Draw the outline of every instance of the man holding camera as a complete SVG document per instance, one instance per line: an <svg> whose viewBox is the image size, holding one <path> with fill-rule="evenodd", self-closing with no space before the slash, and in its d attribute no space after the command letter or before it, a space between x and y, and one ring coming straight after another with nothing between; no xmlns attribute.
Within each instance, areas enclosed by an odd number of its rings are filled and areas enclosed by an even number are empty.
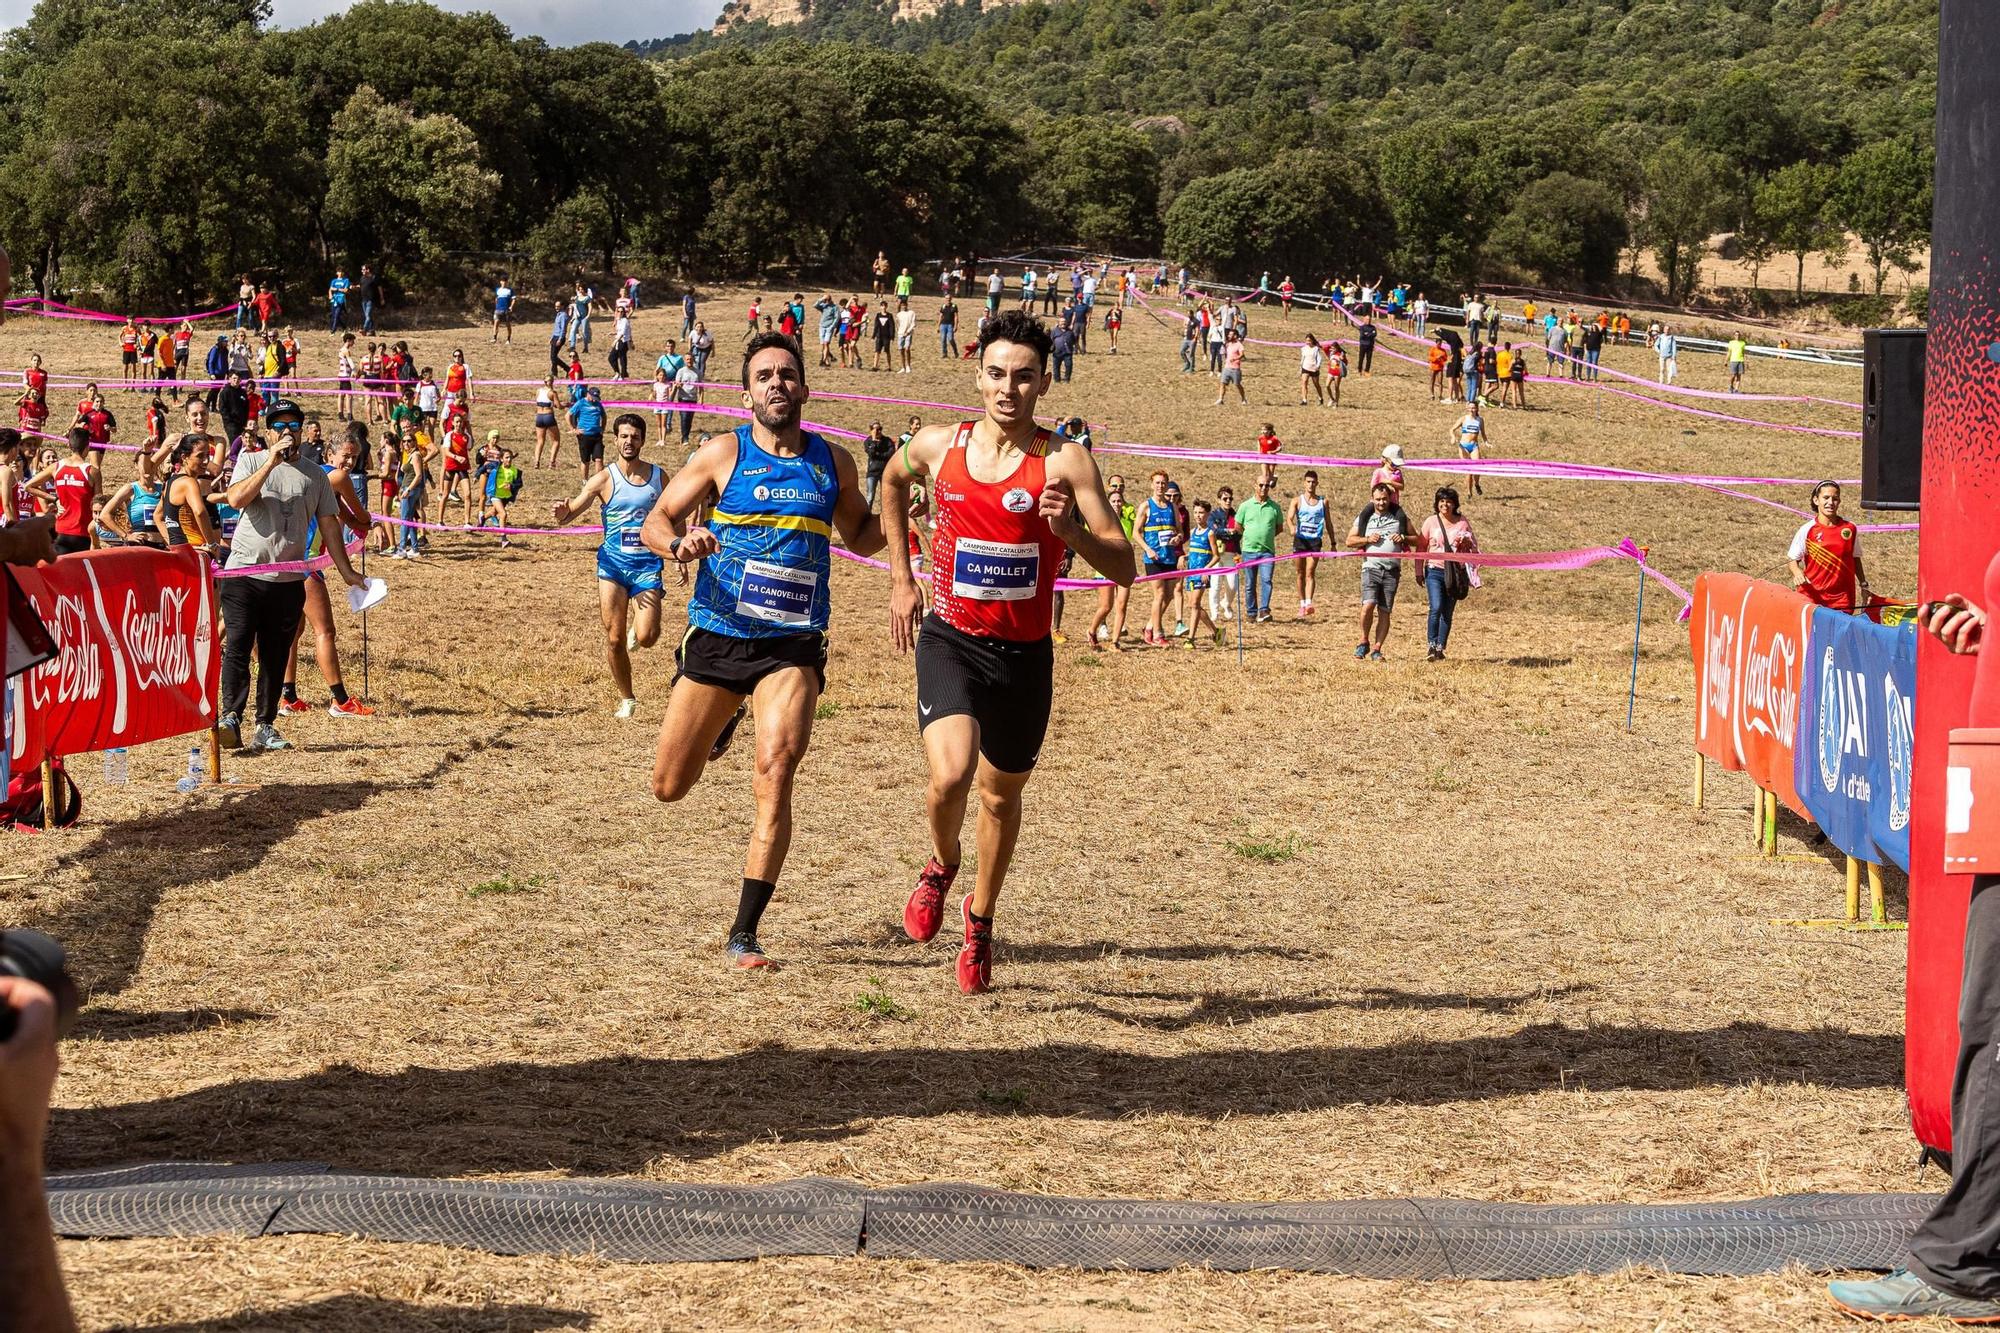
<svg viewBox="0 0 2000 1333"><path fill-rule="evenodd" d="M303 613L306 572L274 567L304 561L315 522L328 537L325 550L340 578L352 588L365 585L345 551L335 495L321 467L299 462L303 413L295 401L276 399L266 412L267 440L261 444L249 434L230 478L225 501L241 513L225 570L246 572L219 580L218 596L225 622L220 689L222 714L218 722L224 743L242 749L241 715L248 701L250 661L253 646L258 660L257 727L248 749L266 751L290 748L274 729L287 660Z"/></svg>

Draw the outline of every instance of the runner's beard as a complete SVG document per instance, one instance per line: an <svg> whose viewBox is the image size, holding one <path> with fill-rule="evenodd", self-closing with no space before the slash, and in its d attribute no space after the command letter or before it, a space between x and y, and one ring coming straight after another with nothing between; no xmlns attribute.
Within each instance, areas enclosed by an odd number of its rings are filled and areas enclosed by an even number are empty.
<svg viewBox="0 0 2000 1333"><path fill-rule="evenodd" d="M787 399L782 408L774 406L764 399L753 400L753 415L757 423L768 431L776 433L788 430L796 426L800 421L802 409L796 401Z"/></svg>

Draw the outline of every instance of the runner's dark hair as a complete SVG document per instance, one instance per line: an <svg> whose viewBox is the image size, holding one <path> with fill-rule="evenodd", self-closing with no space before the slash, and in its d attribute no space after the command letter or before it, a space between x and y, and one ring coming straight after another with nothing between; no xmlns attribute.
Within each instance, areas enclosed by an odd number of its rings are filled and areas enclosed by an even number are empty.
<svg viewBox="0 0 2000 1333"><path fill-rule="evenodd" d="M1046 372L1053 347L1051 336L1039 318L1019 309L1005 310L987 321L977 340L977 359L983 362L984 351L994 343L1007 342L1030 347L1037 353L1039 368Z"/></svg>
<svg viewBox="0 0 2000 1333"><path fill-rule="evenodd" d="M780 348L788 352L794 359L797 365L801 384L806 382L806 366L801 349L796 339L786 334L773 331L760 333L750 339L744 351L741 374L742 386L746 391L749 387L750 364L759 352L772 348Z"/></svg>
<svg viewBox="0 0 2000 1333"><path fill-rule="evenodd" d="M615 418L612 423L612 430L614 437L618 430L629 424L635 428L642 442L646 438L647 424L643 417L635 413L624 413Z"/></svg>

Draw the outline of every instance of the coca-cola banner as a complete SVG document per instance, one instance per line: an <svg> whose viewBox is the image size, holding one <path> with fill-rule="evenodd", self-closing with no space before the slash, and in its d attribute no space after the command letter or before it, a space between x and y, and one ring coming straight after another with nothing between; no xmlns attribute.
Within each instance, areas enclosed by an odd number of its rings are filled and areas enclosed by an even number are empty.
<svg viewBox="0 0 2000 1333"><path fill-rule="evenodd" d="M63 557L55 565L15 570L17 583L55 639L57 656L14 678L6 755L15 772L52 754L60 756L144 743L208 728L215 721L220 669L213 580L205 559L190 547L171 552L129 548Z"/></svg>
<svg viewBox="0 0 2000 1333"><path fill-rule="evenodd" d="M1738 574L1709 572L1695 580L1689 626L1698 684L1696 749L1730 770L1747 771L1761 788L1773 792L1795 813L1808 815L1795 787L1795 742L1800 719L1800 695L1813 605L1793 590Z"/></svg>

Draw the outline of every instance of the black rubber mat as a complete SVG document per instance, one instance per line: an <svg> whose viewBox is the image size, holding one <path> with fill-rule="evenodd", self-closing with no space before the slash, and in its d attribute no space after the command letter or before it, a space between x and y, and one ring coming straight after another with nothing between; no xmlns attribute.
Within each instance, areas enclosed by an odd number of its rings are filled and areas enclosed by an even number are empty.
<svg viewBox="0 0 2000 1333"><path fill-rule="evenodd" d="M325 1233L460 1245L502 1254L589 1253L624 1261L714 1261L785 1255L853 1255L1106 1269L1158 1270L1191 1266L1233 1271L1270 1268L1394 1278L1536 1279L1644 1267L1685 1274L1750 1275L1796 1265L1823 1270L1885 1269L1899 1262L1910 1234L1936 1201L1928 1195L1802 1195L1733 1203L1642 1205L1517 1205L1425 1199L1246 1205L1043 1197L951 1184L872 1190L836 1180L810 1179L753 1187L671 1185L619 1180L470 1181L332 1174L315 1165L243 1166L164 1164L50 1177L49 1199L58 1232L73 1237Z"/></svg>

